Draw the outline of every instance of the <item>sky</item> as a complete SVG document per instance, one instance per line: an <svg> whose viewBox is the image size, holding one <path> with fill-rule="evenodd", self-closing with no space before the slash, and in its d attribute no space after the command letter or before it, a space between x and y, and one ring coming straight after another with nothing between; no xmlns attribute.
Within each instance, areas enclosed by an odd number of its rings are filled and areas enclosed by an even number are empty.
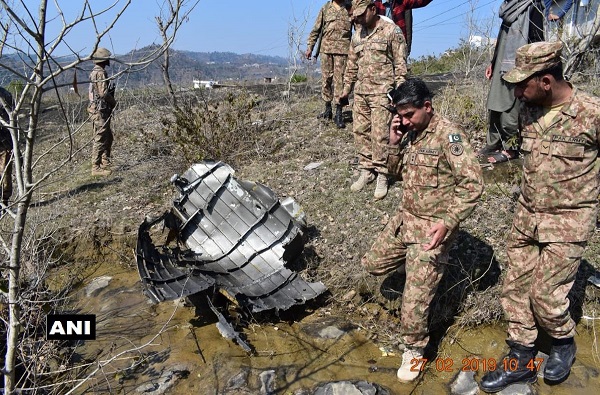
<svg viewBox="0 0 600 395"><path fill-rule="evenodd" d="M306 40L318 12L326 0L230 0L226 1L212 0L200 0L181 29L173 46L174 49L201 52L220 51L224 52L249 53L288 57L290 53L289 32L299 39L302 52L306 47ZM461 39L467 39L470 34L496 37L498 26L497 10L503 0L434 0L428 6L413 10L413 48L410 57L415 58L425 55L438 55L448 49L456 47ZM101 44L117 55L161 41L155 19L164 0L132 0L130 4L110 32L102 40ZM66 41L75 52L89 53L94 37L94 27L89 23L69 32ZM117 7L110 10L95 22L99 30L107 27L111 19L125 2L124 0L92 0L90 5L96 11L117 2ZM72 20L83 7L84 2L80 0L55 0L62 8L67 21ZM57 14L53 1L49 1L49 31L56 32L62 23ZM39 0L24 0L31 8L33 16L37 14ZM482 27L481 31L470 31L469 25ZM469 24L469 17L475 22Z"/></svg>

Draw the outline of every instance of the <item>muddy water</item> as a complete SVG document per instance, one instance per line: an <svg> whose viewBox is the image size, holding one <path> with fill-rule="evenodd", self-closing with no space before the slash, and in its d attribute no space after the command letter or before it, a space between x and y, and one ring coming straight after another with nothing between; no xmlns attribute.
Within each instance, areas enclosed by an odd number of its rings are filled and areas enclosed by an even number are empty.
<svg viewBox="0 0 600 395"><path fill-rule="evenodd" d="M319 383L343 380L364 380L384 386L393 394L450 394L450 384L463 367L463 359L469 357L488 362L499 357L503 350L504 328L499 326L460 331L452 340L445 340L440 347L437 361L430 363L419 381L412 384L399 384L394 377L400 360L399 354L384 356L378 345L369 339L360 327L361 316L338 317L323 308L308 314L300 315L293 321L250 324L243 332L256 351L255 356L249 356L238 346L222 337L216 328L214 315L208 309L170 302L152 306L142 294L137 273L131 268L107 262L88 274L83 281L84 285L101 276L112 276L109 286L87 297L83 288L79 290L78 303L82 313L96 314L98 321L97 341L89 341L76 349L76 356L84 361L102 364L102 368L80 388L80 393L115 394L135 393L142 386L154 385L163 373L174 367L189 372L168 390L167 394L259 394L261 386L260 373L274 370L276 394L300 394L300 389L312 389ZM541 380L533 386L537 394L569 395L594 393L600 386L598 351L595 339L598 330L580 323L577 336L578 352L572 375L560 386L549 386ZM466 369L475 371L477 381L482 376L484 363L468 365ZM332 329L334 334L345 333L338 338L325 338L323 329ZM232 377L240 375L245 378L242 384L232 385Z"/></svg>

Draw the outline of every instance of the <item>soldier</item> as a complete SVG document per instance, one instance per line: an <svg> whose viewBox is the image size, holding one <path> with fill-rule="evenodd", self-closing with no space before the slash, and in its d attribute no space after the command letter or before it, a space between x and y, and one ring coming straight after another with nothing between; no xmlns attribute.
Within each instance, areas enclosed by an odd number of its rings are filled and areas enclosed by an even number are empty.
<svg viewBox="0 0 600 395"><path fill-rule="evenodd" d="M560 382L568 376L575 357L576 349L574 340L575 324L569 313L569 302L567 295L572 287L586 243L594 231L598 205L598 152L600 148L600 100L577 89L563 78L561 56L562 42L539 42L522 46L517 50L515 67L503 76L504 80L515 85L514 94L523 104L519 116L519 128L523 137L522 150L524 155L521 191L514 214L513 225L507 240L508 269L503 284L501 302L508 321L508 336L507 343L510 348L507 358L513 362L510 369L497 369L484 375L480 385L485 392L496 392L515 382L531 383L537 380L536 350L534 343L538 334L537 326L543 328L553 339L543 378L552 382Z"/></svg>
<svg viewBox="0 0 600 395"><path fill-rule="evenodd" d="M321 96L325 102L325 111L319 115L319 118L332 120L332 101L334 97L340 96L343 86L343 77L346 66L351 35L351 23L346 0L330 0L321 8L309 37L305 54L309 61L314 47L320 35L320 48L315 55L316 58L322 52L321 61L322 83ZM339 101L336 105L335 123L338 128L345 128L342 114L343 106Z"/></svg>
<svg viewBox="0 0 600 395"><path fill-rule="evenodd" d="M405 59L406 46L402 30L392 22L381 18L377 13L376 7L372 0L356 0L353 4L353 17L361 26L352 37L344 83L344 89L340 100L346 101L349 94L354 87L353 120L353 133L359 157L360 177L351 186L351 191L360 191L377 177L376 187L374 195L375 199L382 199L387 195L388 185L387 169L390 113L387 109L389 92L404 81L407 71Z"/></svg>
<svg viewBox="0 0 600 395"><path fill-rule="evenodd" d="M92 151L92 176L106 176L111 174L111 148L113 140L113 134L110 125L112 112L116 104L114 96L114 87L110 86L105 68L110 65L110 51L105 48L99 48L92 54L92 59L95 65L90 75L89 96L90 103L88 109L93 124L94 136Z"/></svg>
<svg viewBox="0 0 600 395"><path fill-rule="evenodd" d="M0 86L0 116L1 120L0 127L0 155L1 199L3 205L2 214L7 207L13 190L12 177L12 157L13 147L11 135L8 128L10 119L8 114L13 108L13 99L11 94L5 89Z"/></svg>
<svg viewBox="0 0 600 395"><path fill-rule="evenodd" d="M370 274L383 275L397 269L406 270L406 281L402 299L400 332L406 346L397 376L400 381L413 381L422 369L424 347L428 344L429 336L427 327L429 307L448 261L448 252L458 231L459 223L471 214L483 190L483 181L480 166L467 138L458 125L436 115L432 105L432 94L422 80L410 77L394 91L392 97L397 113L393 118L389 131L390 144L396 148L390 163L390 173L397 174L401 171L403 186L402 205L377 238L370 250L363 258L361 263Z"/></svg>

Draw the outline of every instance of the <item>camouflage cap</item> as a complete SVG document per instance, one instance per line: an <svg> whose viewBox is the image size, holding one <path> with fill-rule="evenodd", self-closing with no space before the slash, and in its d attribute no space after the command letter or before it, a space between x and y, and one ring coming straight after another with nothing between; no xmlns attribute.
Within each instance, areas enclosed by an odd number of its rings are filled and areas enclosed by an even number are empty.
<svg viewBox="0 0 600 395"><path fill-rule="evenodd" d="M561 62L561 54L563 46L562 42L538 42L522 46L516 50L515 67L506 73L502 78L509 83L518 83L523 81L537 72L549 69Z"/></svg>
<svg viewBox="0 0 600 395"><path fill-rule="evenodd" d="M353 0L353 5L352 12L355 17L363 14L369 6L369 5L373 4L373 0Z"/></svg>
<svg viewBox="0 0 600 395"><path fill-rule="evenodd" d="M108 49L101 47L99 47L92 55L92 61L96 64L106 61L109 61L112 54L111 53Z"/></svg>

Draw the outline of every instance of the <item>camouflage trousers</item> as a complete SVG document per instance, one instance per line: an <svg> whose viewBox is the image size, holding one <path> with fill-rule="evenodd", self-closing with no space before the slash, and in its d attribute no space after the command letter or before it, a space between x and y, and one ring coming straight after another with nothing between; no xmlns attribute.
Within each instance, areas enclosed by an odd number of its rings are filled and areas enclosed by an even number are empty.
<svg viewBox="0 0 600 395"><path fill-rule="evenodd" d="M382 174L388 174L387 166L388 162L389 128L389 124L391 119L391 114L385 107L390 104L386 94L368 95L355 94L353 105L353 131L355 144L359 158L359 168L365 169L374 170Z"/></svg>
<svg viewBox="0 0 600 395"><path fill-rule="evenodd" d="M13 162L12 161L12 149L0 149L0 165L1 187L1 199L4 204L8 204L9 199L13 192L12 173Z"/></svg>
<svg viewBox="0 0 600 395"><path fill-rule="evenodd" d="M538 334L536 322L551 336L558 339L572 337L575 332L575 323L568 312L569 302L567 296L572 287L587 242L558 242L542 243L520 232L513 226L507 242L507 249L509 264L503 286L501 302L509 323L508 330L508 339L525 346L533 346Z"/></svg>
<svg viewBox="0 0 600 395"><path fill-rule="evenodd" d="M322 98L325 102L332 102L334 98L341 96L343 89L343 80L347 59L347 55L323 53L321 56L322 90L321 88Z"/></svg>
<svg viewBox="0 0 600 395"><path fill-rule="evenodd" d="M93 124L94 136L92 150L92 166L105 166L110 164L111 153L111 149L113 141L113 134L111 128L111 115L105 116L99 112L96 112L90 115Z"/></svg>
<svg viewBox="0 0 600 395"><path fill-rule="evenodd" d="M415 348L425 347L429 340L428 321L430 304L436 292L448 261L449 248L455 235L455 231L449 235L439 247L430 251L424 251L421 243L403 243L402 238L402 210L398 210L395 216L388 222L383 231L379 234L371 248L362 259L361 264L372 275L384 275L404 265L406 273L405 285L402 297L400 333L405 344Z"/></svg>

